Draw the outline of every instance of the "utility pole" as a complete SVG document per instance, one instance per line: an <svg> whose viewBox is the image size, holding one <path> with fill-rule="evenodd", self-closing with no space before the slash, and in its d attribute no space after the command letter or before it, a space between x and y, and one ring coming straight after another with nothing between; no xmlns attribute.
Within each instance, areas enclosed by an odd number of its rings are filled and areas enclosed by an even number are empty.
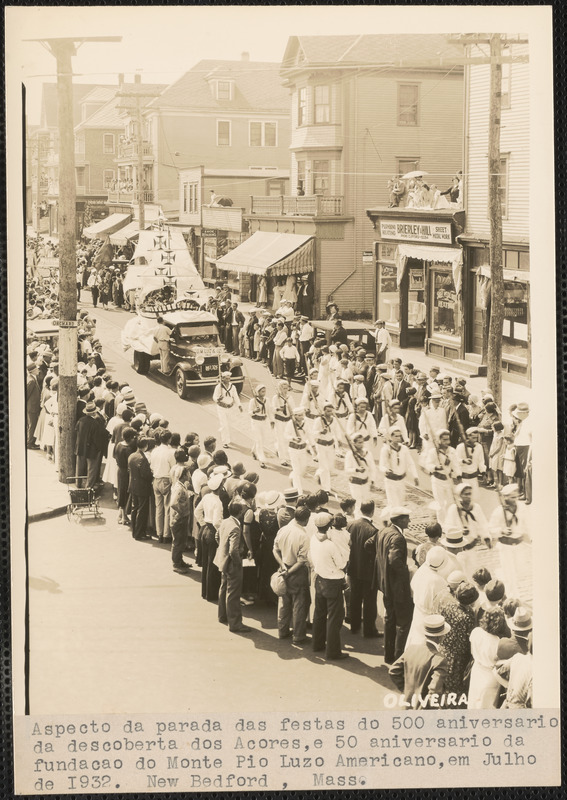
<svg viewBox="0 0 567 800"><path fill-rule="evenodd" d="M491 58L488 148L490 243L489 250L491 276L490 303L490 315L488 337L487 379L489 389L493 395L496 405L501 407L502 393L502 344L504 313L504 291L502 253L502 207L500 193L500 165L501 97L502 71L501 59L502 49L502 35L497 33L490 36L490 54Z"/></svg>
<svg viewBox="0 0 567 800"><path fill-rule="evenodd" d="M76 215L76 201L72 67L72 57L76 52L76 45L88 41L104 42L111 41L121 41L121 37L78 37L38 40L56 59L57 68L59 147L59 305L60 309L59 332L58 443L59 480L64 483L67 478L75 474L75 436L77 389L77 341L76 242L75 237Z"/></svg>
<svg viewBox="0 0 567 800"><path fill-rule="evenodd" d="M137 167L138 199L139 215L139 229L144 231L145 225L145 210L144 203L145 199L143 186L144 170L143 145L142 124L142 117L141 112L140 97L136 96L137 141L137 156L138 154Z"/></svg>

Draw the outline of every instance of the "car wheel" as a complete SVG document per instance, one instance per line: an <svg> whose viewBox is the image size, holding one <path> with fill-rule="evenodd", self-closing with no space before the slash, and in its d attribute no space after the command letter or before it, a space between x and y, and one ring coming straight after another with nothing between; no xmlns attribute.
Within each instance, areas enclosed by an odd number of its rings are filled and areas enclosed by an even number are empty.
<svg viewBox="0 0 567 800"><path fill-rule="evenodd" d="M175 380L176 390L179 397L183 399L186 399L188 395L188 388L187 384L186 375L182 369L178 367L175 372Z"/></svg>
<svg viewBox="0 0 567 800"><path fill-rule="evenodd" d="M146 353L138 351L134 351L133 361L133 365L136 372L140 374L145 375L149 373L150 367L150 356Z"/></svg>

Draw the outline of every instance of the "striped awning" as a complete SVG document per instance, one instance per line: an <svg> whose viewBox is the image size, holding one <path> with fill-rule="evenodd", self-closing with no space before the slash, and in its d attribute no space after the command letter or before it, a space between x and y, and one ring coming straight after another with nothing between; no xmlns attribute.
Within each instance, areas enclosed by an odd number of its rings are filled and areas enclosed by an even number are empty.
<svg viewBox="0 0 567 800"><path fill-rule="evenodd" d="M221 258L216 260L217 268L229 271L263 275L282 276L312 272L314 268L314 237L303 235L257 231L240 245Z"/></svg>
<svg viewBox="0 0 567 800"><path fill-rule="evenodd" d="M93 239L101 237L113 233L126 225L131 219L131 215L115 213L110 215L106 218L90 226L83 229L83 235L88 238Z"/></svg>

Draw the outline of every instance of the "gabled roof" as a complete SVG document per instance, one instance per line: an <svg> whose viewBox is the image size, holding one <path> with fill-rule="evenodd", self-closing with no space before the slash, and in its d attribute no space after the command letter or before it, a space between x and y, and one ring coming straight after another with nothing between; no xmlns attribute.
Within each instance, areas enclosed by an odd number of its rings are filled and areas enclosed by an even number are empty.
<svg viewBox="0 0 567 800"><path fill-rule="evenodd" d="M81 104L88 103L96 104L97 103L105 103L113 98L118 88L117 86L113 86L109 87L105 86L98 86L82 97Z"/></svg>
<svg viewBox="0 0 567 800"><path fill-rule="evenodd" d="M289 114L289 93L282 85L279 73L280 63L244 61L203 60L198 63L180 79L172 84L156 99L150 102L147 108L171 108L188 109L192 108L224 110L277 111ZM217 100L210 82L217 79L235 81L232 100Z"/></svg>
<svg viewBox="0 0 567 800"><path fill-rule="evenodd" d="M41 125L46 128L57 128L58 124L58 116L57 83L43 83L42 88ZM81 120L81 111L80 106L84 97L98 88L112 89L116 87L106 85L102 87L95 84L83 84L73 83L73 120L75 125Z"/></svg>
<svg viewBox="0 0 567 800"><path fill-rule="evenodd" d="M121 112L135 103L135 98L120 96L121 91L129 93L156 93L162 90L165 86L156 84L136 84L132 83L114 87L110 90L95 90L94 95L99 91L98 97L102 97L104 92L107 96L107 100L103 106L99 108L85 120L81 122L75 127L75 131L95 128L102 129L115 128L124 129L124 117ZM141 100L143 107L152 98L143 96ZM91 94L84 99L91 103Z"/></svg>
<svg viewBox="0 0 567 800"><path fill-rule="evenodd" d="M420 60L425 68L433 66L436 60L440 61L439 66L447 66L447 62L454 61L456 65L463 57L462 46L448 43L446 35L436 34L381 34L348 36L296 36L289 39L282 63L282 72L288 69L330 64L361 65L390 65L394 67L403 67L405 63L418 70Z"/></svg>

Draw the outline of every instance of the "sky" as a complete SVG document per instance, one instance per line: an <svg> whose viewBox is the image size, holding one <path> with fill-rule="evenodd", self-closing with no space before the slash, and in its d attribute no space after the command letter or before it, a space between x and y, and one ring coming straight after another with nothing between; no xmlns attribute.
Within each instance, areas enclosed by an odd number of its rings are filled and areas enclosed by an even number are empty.
<svg viewBox="0 0 567 800"><path fill-rule="evenodd" d="M326 35L397 32L401 33L452 32L494 29L499 23L499 8L413 6L410 14L408 8L369 6L169 6L165 7L127 6L6 7L6 61L11 79L26 83L29 124L39 124L42 82L55 82L55 58L39 43L24 40L52 37L121 36L121 43L83 43L73 59L74 82L116 84L120 72L130 81L135 71L140 71L144 83L172 83L201 59L209 58L239 60L242 52L249 52L251 60L281 62L289 36L295 35ZM511 18L509 8L499 27L503 30Z"/></svg>

